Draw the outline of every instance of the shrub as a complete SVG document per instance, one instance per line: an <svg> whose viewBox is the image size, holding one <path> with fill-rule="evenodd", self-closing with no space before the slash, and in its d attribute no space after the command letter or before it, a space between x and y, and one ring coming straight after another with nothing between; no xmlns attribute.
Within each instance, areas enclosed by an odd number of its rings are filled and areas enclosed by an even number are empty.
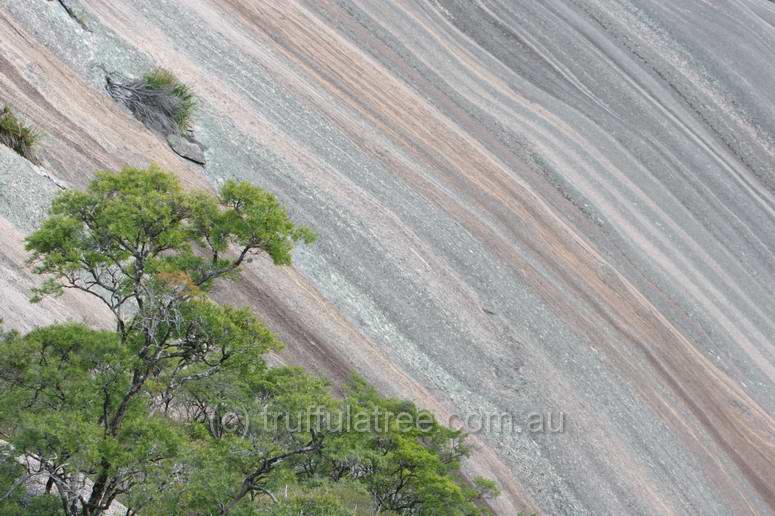
<svg viewBox="0 0 775 516"><path fill-rule="evenodd" d="M126 105L135 116L139 120L150 129L155 130L165 135L185 133L190 130L196 103L196 99L191 88L177 79L173 73L163 68L158 68L149 72L141 79L125 81L108 78L108 90L113 97Z"/></svg>
<svg viewBox="0 0 775 516"><path fill-rule="evenodd" d="M34 162L36 159L34 150L40 136L38 132L25 125L19 120L10 107L6 105L0 114L0 143L6 145L25 158Z"/></svg>

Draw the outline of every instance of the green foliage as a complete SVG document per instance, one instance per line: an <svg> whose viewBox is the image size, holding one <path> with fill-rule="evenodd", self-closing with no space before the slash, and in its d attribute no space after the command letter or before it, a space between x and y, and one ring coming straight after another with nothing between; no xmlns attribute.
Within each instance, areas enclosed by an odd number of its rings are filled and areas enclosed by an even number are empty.
<svg viewBox="0 0 775 516"><path fill-rule="evenodd" d="M33 496L28 493L25 484L21 481L27 478L24 467L15 459L12 448L7 445L0 445L0 515L13 515L22 514L32 516L49 516L62 514L60 501L57 497L44 494Z"/></svg>
<svg viewBox="0 0 775 516"><path fill-rule="evenodd" d="M335 482L327 479L306 481L302 484L292 484L278 490L277 503L267 498L259 503L259 514L286 515L311 514L353 516L366 516L374 513L372 497L360 482L343 479Z"/></svg>
<svg viewBox="0 0 775 516"><path fill-rule="evenodd" d="M496 483L492 480L482 477L477 477L473 479L473 487L476 499L491 499L496 497L501 493Z"/></svg>
<svg viewBox="0 0 775 516"><path fill-rule="evenodd" d="M314 241L311 231L293 224L274 196L246 183L226 182L218 196L184 192L173 176L154 167L99 174L85 192L65 191L54 200L48 220L26 240L36 272L48 276L37 295L56 295L66 288L81 290L101 300L115 316L116 331L98 331L75 323L40 328L27 334L0 333L0 430L12 447L0 469L0 486L11 494L1 501L0 509L97 516L117 500L136 514L265 514L356 515L373 513L419 515L481 515L476 503L496 491L493 483L478 479L472 488L458 484L460 458L467 453L461 433L441 426L431 414L406 401L385 399L358 377L352 380L345 399L334 399L327 383L293 367L268 367L263 355L280 345L270 331L247 310L215 304L206 297L216 281L234 276L248 255L265 252L278 265L289 264L294 243ZM47 484L46 495L29 497L21 486L34 477ZM35 459L22 464L13 460L15 454ZM94 485L87 497L86 478Z"/></svg>
<svg viewBox="0 0 775 516"><path fill-rule="evenodd" d="M334 494L313 492L311 493L293 497L289 499L284 499L268 508L265 513L275 516L297 516L301 514L308 516L353 516L354 512L344 507Z"/></svg>
<svg viewBox="0 0 775 516"><path fill-rule="evenodd" d="M441 426L431 413L417 408L412 402L384 398L361 379L355 377L349 386L349 393L343 404L353 421L352 429L335 437L325 450L327 461L322 467L332 479L353 478L361 482L372 495L377 511L391 511L401 514L433 515L438 514L461 515L481 513L474 503L474 496L455 482L454 475L459 469L459 460L468 453L462 432Z"/></svg>
<svg viewBox="0 0 775 516"><path fill-rule="evenodd" d="M0 113L0 143L9 147L23 157L33 162L36 162L35 152L35 148L40 138L40 133L29 127L23 124L13 112L9 105L5 105Z"/></svg>
<svg viewBox="0 0 775 516"><path fill-rule="evenodd" d="M274 196L246 182L226 181L218 198L208 194L183 192L175 177L152 165L148 170L126 168L117 173L101 172L85 192L65 191L54 200L49 217L40 228L27 239L27 249L31 251L36 273L53 275L38 294L58 294L63 287L84 290L100 298L115 312L128 301L134 301L145 307L143 296L154 303L162 293L190 298L211 288L212 280L235 271L249 254L265 251L277 265L289 265L294 242L312 243L315 237L309 229L295 226ZM231 246L237 246L236 256L227 256ZM100 294L100 290L107 290L112 296Z"/></svg>
<svg viewBox="0 0 775 516"><path fill-rule="evenodd" d="M168 96L173 97L178 101L171 104L175 107L170 114L180 131L184 132L190 129L192 119L196 106L196 98L191 88L186 84L181 82L171 71L161 68L156 68L146 74L143 78L144 83L147 88L162 93Z"/></svg>
<svg viewBox="0 0 775 516"><path fill-rule="evenodd" d="M114 99L124 104L145 126L166 136L172 134L183 134L190 131L197 102L192 89L186 84L178 80L173 73L165 69L157 68L147 73L144 77L132 80L117 74L107 76L107 90Z"/></svg>

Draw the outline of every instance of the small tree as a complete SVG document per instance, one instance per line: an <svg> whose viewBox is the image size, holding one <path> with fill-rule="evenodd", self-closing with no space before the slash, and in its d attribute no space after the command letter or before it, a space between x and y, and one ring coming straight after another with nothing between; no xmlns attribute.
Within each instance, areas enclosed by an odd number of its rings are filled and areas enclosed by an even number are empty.
<svg viewBox="0 0 775 516"><path fill-rule="evenodd" d="M153 474L147 467L174 456L178 429L147 414L142 407L159 402L166 405L188 382L203 381L224 369L226 363L263 365L262 353L279 345L268 330L247 311L212 304L205 296L218 279L233 275L251 254L266 252L277 265L289 264L295 241L313 242L312 231L294 225L274 196L245 182L226 181L219 196L183 192L175 178L153 166L147 170L127 168L118 173L101 173L85 192L67 191L56 197L48 220L26 240L37 273L49 276L36 295L59 294L64 289L78 289L100 300L115 317L117 333L97 332L71 325L35 332L9 349L19 351L17 367L5 376L15 384L17 401L28 407L39 405L47 410L22 421L23 431L17 433L16 448L33 453L48 467L68 513L75 513L79 503L83 514L100 514L119 495L128 492L137 482ZM94 480L89 499L79 499L85 471ZM32 344L39 350L34 357L18 347Z"/></svg>

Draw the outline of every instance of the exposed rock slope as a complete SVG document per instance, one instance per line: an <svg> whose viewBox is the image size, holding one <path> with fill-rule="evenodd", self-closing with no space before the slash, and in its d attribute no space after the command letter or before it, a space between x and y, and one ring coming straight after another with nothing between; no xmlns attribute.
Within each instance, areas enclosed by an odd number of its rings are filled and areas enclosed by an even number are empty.
<svg viewBox="0 0 775 516"><path fill-rule="evenodd" d="M526 507L549 513L763 514L775 511L775 148L775 3L759 0L712 3L699 0L472 1L98 0L80 1L0 0L0 96L45 132L39 170L0 148L1 312L8 325L23 328L65 318L99 318L98 312L76 297L33 307L23 300L32 280L24 268L21 241L58 185L82 187L96 170L153 161L177 172L191 188L211 188L227 177L246 178L278 194L298 221L315 227L321 242L297 253L295 268L277 271L258 260L238 284L218 294L225 301L253 306L289 345L279 359L301 363L335 379L355 369L388 393L409 397L441 414L565 412L564 434L483 433L468 471L497 477L505 493L495 504L504 515ZM111 71L137 77L154 64L170 68L200 95L200 115L193 131L208 151L205 169L179 157L104 93L104 76Z"/></svg>

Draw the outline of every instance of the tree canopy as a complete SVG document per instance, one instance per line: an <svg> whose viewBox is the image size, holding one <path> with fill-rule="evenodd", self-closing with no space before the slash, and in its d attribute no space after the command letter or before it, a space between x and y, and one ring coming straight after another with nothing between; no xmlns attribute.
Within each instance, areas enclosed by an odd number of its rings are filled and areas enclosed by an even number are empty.
<svg viewBox="0 0 775 516"><path fill-rule="evenodd" d="M91 516L102 514L117 502L127 508L127 514L418 514L482 514L481 500L498 492L492 482L480 479L471 488L459 481L460 460L467 452L461 433L440 425L431 414L405 401L385 399L361 379L353 378L343 399L332 396L328 383L293 367L268 367L263 355L281 344L249 310L216 304L206 295L217 281L232 278L251 254L266 253L276 265L288 265L297 242L312 243L316 237L309 229L293 224L276 197L246 182L226 181L218 195L183 191L175 177L153 166L146 170L129 168L99 174L85 192L64 191L53 202L48 219L26 240L34 271L47 278L36 292L37 298L73 288L95 297L113 313L116 331L97 330L75 323L39 328L25 335L7 331L0 338L0 430L7 443L0 451L0 511Z"/></svg>

